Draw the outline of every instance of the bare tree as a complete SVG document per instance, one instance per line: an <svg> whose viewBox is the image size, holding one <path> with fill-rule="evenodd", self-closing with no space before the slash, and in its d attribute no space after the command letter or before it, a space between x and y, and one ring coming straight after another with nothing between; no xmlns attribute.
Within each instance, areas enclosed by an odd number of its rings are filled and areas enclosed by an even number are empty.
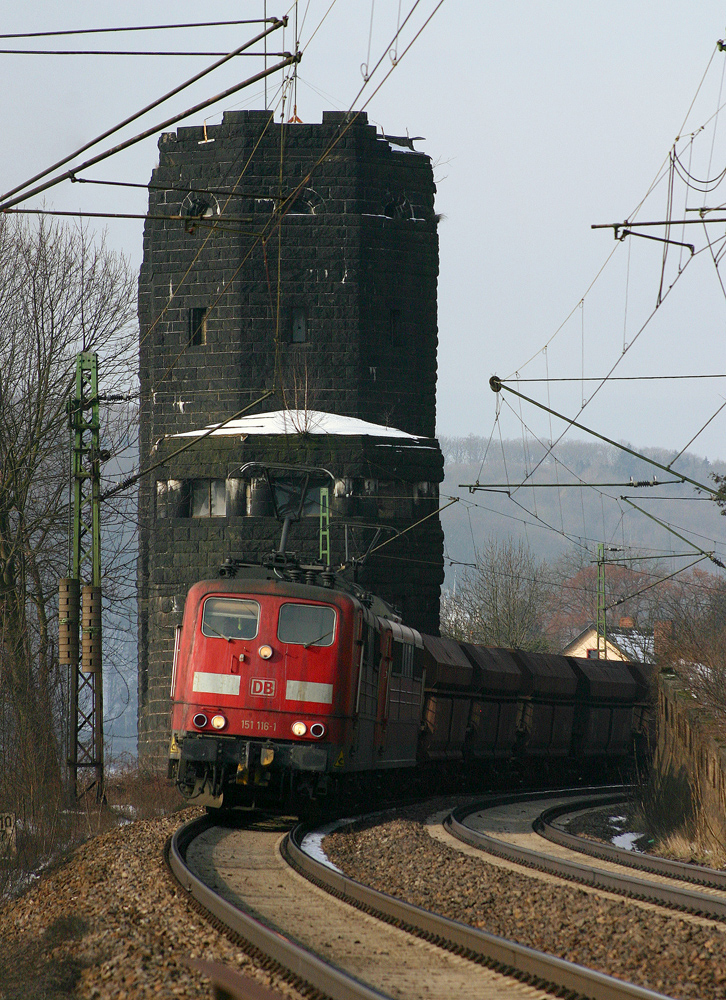
<svg viewBox="0 0 726 1000"><path fill-rule="evenodd" d="M126 261L81 230L42 220L35 225L5 216L0 219L0 714L0 804L28 815L62 780L62 703L65 691L57 656L57 581L68 572L69 454L66 403L73 389L77 351L98 351L102 385L109 394L129 387L135 368L135 284Z"/></svg>
<svg viewBox="0 0 726 1000"><path fill-rule="evenodd" d="M717 738L726 739L726 579L715 574L695 570L669 594L668 610L670 635L664 650L663 662L678 673L704 710L703 723Z"/></svg>
<svg viewBox="0 0 726 1000"><path fill-rule="evenodd" d="M455 593L447 592L442 599L441 616L441 633L457 639L492 646L512 647L543 651L547 649L546 630L549 588L547 567L538 561L522 542L510 538L502 542L492 539L476 557L476 568L467 570Z"/></svg>

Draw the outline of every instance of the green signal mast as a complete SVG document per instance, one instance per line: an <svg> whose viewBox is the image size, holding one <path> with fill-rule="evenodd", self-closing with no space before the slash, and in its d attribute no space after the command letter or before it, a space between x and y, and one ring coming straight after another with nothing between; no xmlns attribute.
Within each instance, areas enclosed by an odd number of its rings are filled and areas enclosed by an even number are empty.
<svg viewBox="0 0 726 1000"><path fill-rule="evenodd" d="M59 659L69 669L69 747L68 762L71 778L71 793L73 800L95 787L97 800L103 799L104 774L103 751L103 689L101 644L100 464L105 455L100 448L100 426L98 388L98 361L96 353L82 352L77 355L75 394L68 400L67 409L71 440L72 527L70 534L68 577L59 582ZM93 772L93 779L79 790L79 769Z"/></svg>
<svg viewBox="0 0 726 1000"><path fill-rule="evenodd" d="M605 567L605 545L600 543L597 549L597 590L596 613L597 647L597 659L607 659L607 627L606 604Z"/></svg>
<svg viewBox="0 0 726 1000"><path fill-rule="evenodd" d="M615 562L630 561L617 558L607 558L606 553L623 551L620 547L607 545L600 543L597 548L597 586L596 609L597 653L597 659L607 659L607 614L608 606L606 602L606 586L605 567L607 562Z"/></svg>

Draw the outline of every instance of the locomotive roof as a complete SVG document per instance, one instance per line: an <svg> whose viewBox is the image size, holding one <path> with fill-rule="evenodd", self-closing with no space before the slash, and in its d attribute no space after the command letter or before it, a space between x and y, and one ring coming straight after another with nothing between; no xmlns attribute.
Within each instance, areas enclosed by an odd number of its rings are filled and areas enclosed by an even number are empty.
<svg viewBox="0 0 726 1000"><path fill-rule="evenodd" d="M211 427L216 427L209 436L260 435L293 435L303 433L317 435L350 436L370 436L384 438L392 438L413 443L427 439L408 433L397 428L372 423L361 419L315 410L293 410L274 411L245 416L228 422L224 426L210 425L201 429L178 434L173 437L195 437L207 433Z"/></svg>
<svg viewBox="0 0 726 1000"><path fill-rule="evenodd" d="M373 623L377 618L384 619L392 626L397 626L399 618L382 599L365 591L336 573L334 586L322 586L300 581L291 581L283 578L271 568L256 564L247 564L237 569L237 575L199 580L190 588L187 597L192 596L194 600L201 600L208 592L239 594L247 592L326 602L332 604L339 604L341 599L350 598L363 610L365 619Z"/></svg>

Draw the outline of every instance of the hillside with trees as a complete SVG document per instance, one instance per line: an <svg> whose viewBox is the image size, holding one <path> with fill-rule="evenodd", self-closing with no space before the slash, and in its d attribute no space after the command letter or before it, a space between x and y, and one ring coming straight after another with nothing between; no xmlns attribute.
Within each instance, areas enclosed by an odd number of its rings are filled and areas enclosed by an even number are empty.
<svg viewBox="0 0 726 1000"><path fill-rule="evenodd" d="M705 551L724 557L726 530L719 505L687 482L648 487L636 483L677 479L614 447L579 441L559 444L556 459L520 441L488 442L485 438L470 437L463 439L441 438L446 464L441 496L462 498L442 514L448 559L446 586L442 604L442 630L454 636L492 645L558 650L596 619L597 545L605 545L607 619L612 628L624 617L632 618L640 630L652 634L655 622L670 621L672 640L682 654L700 663L716 662L726 642L722 627L726 595L726 580L717 565L702 556ZM713 489L726 469L726 464L685 453L674 463L680 472ZM649 448L644 454L665 466L675 457L672 453ZM495 484L495 491L469 492L461 483ZM517 488L531 472L531 482L555 484L542 489ZM646 515L645 511L671 527L671 531ZM626 495L640 510L620 499Z"/></svg>
<svg viewBox="0 0 726 1000"><path fill-rule="evenodd" d="M551 560L576 550L593 558L598 543L617 546L635 554L648 555L687 551L688 546L620 498L624 495L659 520L668 522L705 550L717 549L726 535L726 528L716 504L688 483L647 487L634 484L656 480L660 484L677 478L605 443L574 440L557 445L556 458L536 442L516 440L501 441L472 436L465 438L440 438L445 460L445 476L440 496L456 496L462 499L442 515L448 558L468 563L474 548L482 548L488 539L522 538L537 557ZM726 462L709 460L687 452L674 463L679 472L714 489L714 476L726 474ZM643 454L666 466L676 455L661 449L642 449ZM497 484L497 491L471 493L460 484ZM531 483L550 484L544 488L533 489ZM623 486L591 486L591 484L617 483Z"/></svg>

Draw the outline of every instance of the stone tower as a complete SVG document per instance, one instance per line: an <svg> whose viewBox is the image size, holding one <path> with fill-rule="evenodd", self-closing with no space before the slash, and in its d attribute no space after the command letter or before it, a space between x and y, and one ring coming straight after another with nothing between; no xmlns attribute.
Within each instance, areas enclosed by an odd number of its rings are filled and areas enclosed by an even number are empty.
<svg viewBox="0 0 726 1000"><path fill-rule="evenodd" d="M160 761L166 746L173 633L189 584L214 574L226 556L258 557L276 544L280 526L256 503L236 473L250 460L322 465L335 479L331 545L334 564L367 544L372 528L335 531L336 511L345 520L404 530L437 508L443 464L435 435L438 247L431 162L407 140L381 136L364 116L326 111L321 124L275 124L271 112L228 112L219 126L183 128L161 137L159 164L152 175L139 286L142 469L159 464L140 489L139 619L139 748L142 761ZM439 587L443 578L443 534L436 514L372 556L362 571L363 583L400 607L405 622L426 631L437 632ZM232 418L271 389L274 393L250 409L249 414L277 411L296 415L279 430L260 433L246 420L200 442L177 456L175 452L192 439L183 436ZM317 545L318 521L312 515L298 525L291 548L311 552ZM317 414L337 415L359 423L329 425Z"/></svg>

